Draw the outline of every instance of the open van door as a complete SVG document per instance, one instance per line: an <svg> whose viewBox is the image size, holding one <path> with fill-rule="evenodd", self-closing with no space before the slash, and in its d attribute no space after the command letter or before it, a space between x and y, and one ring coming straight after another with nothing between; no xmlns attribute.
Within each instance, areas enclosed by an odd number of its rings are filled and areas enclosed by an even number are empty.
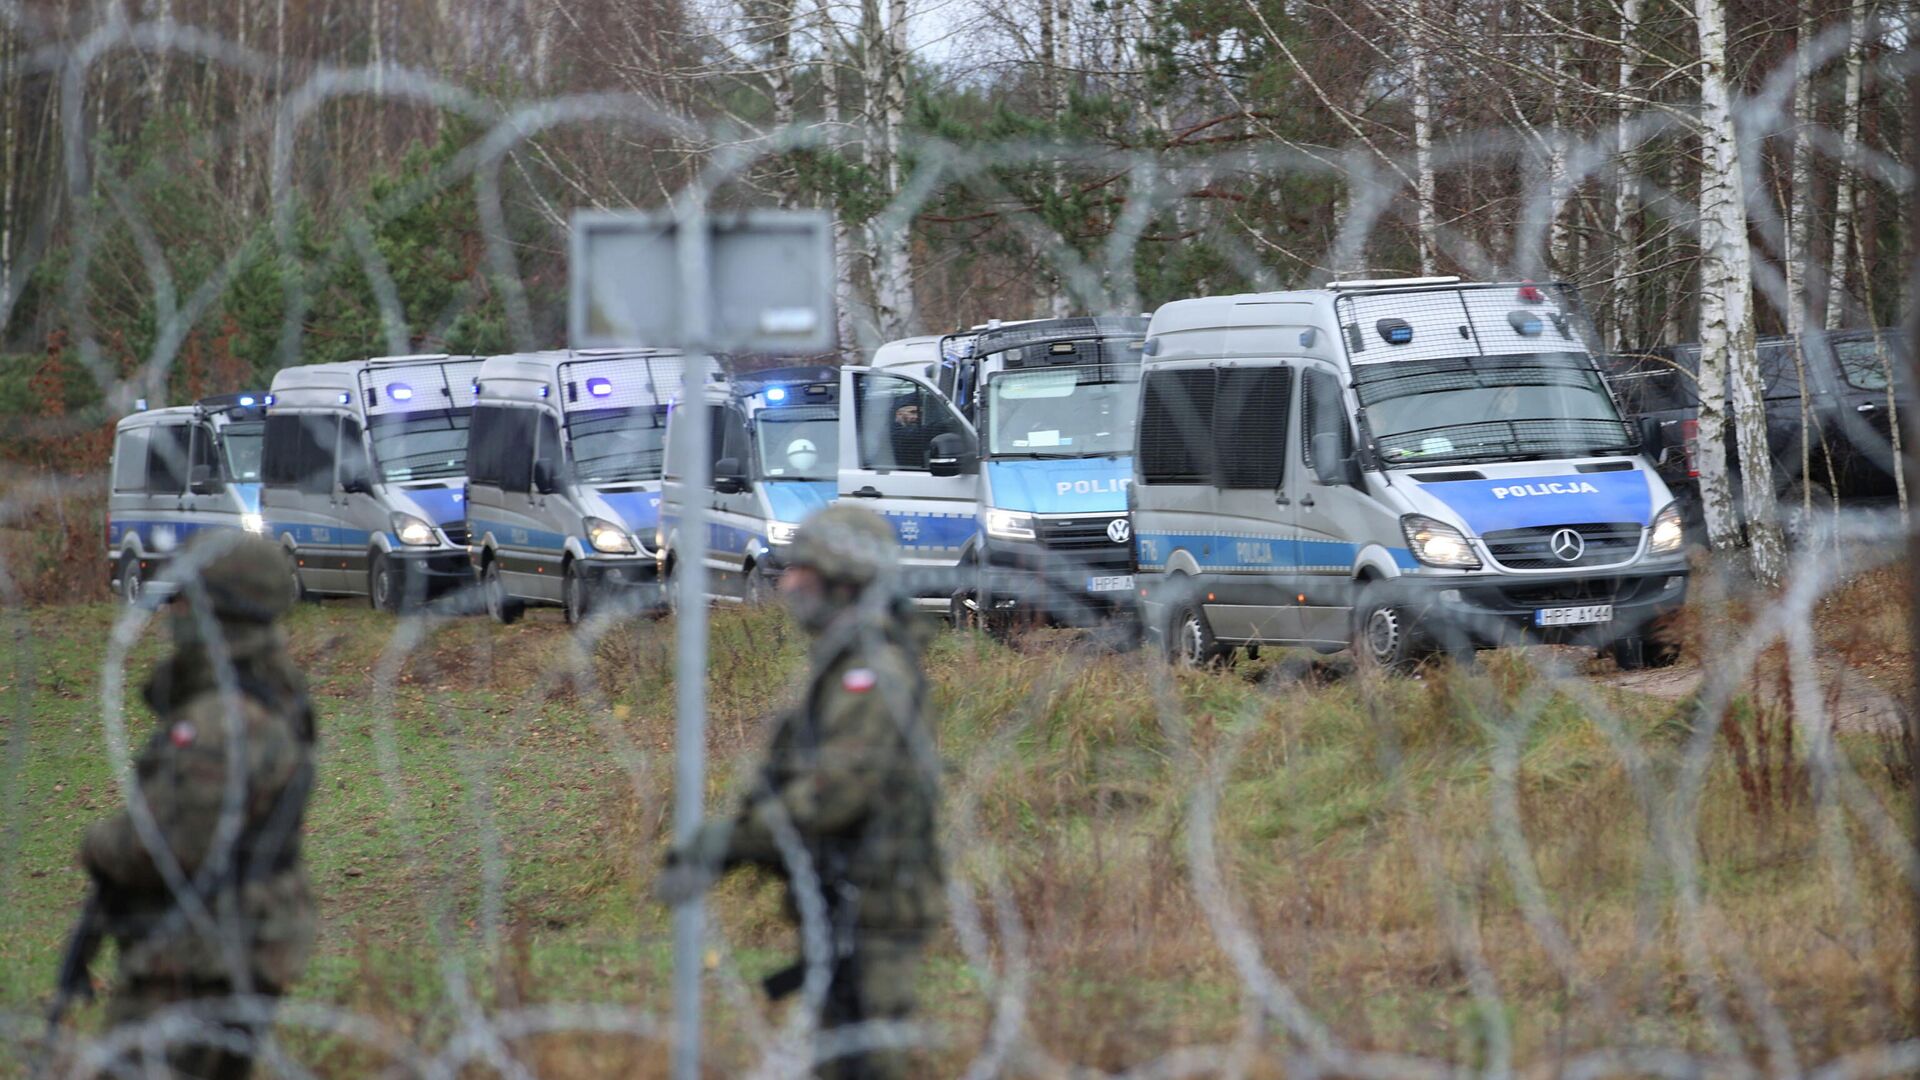
<svg viewBox="0 0 1920 1080"><path fill-rule="evenodd" d="M873 509L887 519L900 543L909 591L928 605L945 609L955 585L958 560L976 529L978 497L978 442L973 428L931 382L909 373L847 366L840 371L840 438L837 498Z"/></svg>

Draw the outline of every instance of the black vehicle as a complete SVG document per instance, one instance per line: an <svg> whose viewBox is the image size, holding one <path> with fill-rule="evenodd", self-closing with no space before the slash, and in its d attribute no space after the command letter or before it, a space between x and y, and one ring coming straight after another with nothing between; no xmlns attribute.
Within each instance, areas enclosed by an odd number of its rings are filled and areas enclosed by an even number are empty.
<svg viewBox="0 0 1920 1080"><path fill-rule="evenodd" d="M1910 355L1904 333L1897 329L1807 333L1802 351L1791 336L1761 338L1756 346L1764 385L1768 443L1776 495L1793 504L1809 493L1817 505L1832 497L1852 501L1892 497L1896 490L1891 430L1897 411L1910 407L1914 398L1903 374ZM1689 527L1699 529L1702 519L1697 479L1699 344L1688 344L1608 357L1604 362L1608 382L1628 416L1657 419L1665 435L1659 470L1686 509ZM1741 473L1736 449L1732 468L1737 491Z"/></svg>

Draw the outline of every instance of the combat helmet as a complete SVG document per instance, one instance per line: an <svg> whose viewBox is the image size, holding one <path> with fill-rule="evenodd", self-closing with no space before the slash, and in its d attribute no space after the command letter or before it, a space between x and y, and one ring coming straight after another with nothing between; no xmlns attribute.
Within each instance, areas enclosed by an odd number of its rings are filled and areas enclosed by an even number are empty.
<svg viewBox="0 0 1920 1080"><path fill-rule="evenodd" d="M172 566L173 573L185 575L191 566L198 569L199 585L217 618L228 621L270 623L284 616L293 604L294 588L291 569L281 547L262 537L228 531L209 531L196 534L181 549ZM176 595L193 596L195 591L180 581Z"/></svg>
<svg viewBox="0 0 1920 1080"><path fill-rule="evenodd" d="M881 516L867 509L848 505L833 505L822 510L803 523L788 550L785 561L790 565L811 568L830 582L866 587L894 565L899 555L891 528Z"/></svg>

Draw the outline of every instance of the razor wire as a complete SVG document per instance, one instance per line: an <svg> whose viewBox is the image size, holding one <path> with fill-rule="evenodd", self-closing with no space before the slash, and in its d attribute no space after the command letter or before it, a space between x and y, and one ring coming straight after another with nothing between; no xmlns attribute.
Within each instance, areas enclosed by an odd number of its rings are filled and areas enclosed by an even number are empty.
<svg viewBox="0 0 1920 1080"><path fill-rule="evenodd" d="M952 950L986 1012L973 1032L925 1019L816 1036L830 946L821 878L791 825L775 830L797 901L805 973L800 1005L775 1024L761 1020L723 919L705 925L713 981L746 1019L744 1067L764 1077L800 1075L830 1057L880 1046L921 1046L966 1075L1243 1076L1275 1063L1289 1075L1410 1079L1463 1074L1889 1077L1920 1068L1920 1032L1811 1057L1796 1049L1796 1019L1775 1002L1747 944L1721 926L1699 856L1702 803L1721 753L1719 720L1779 645L1817 821L1817 850L1843 900L1873 867L1920 891L1914 839L1835 744L1813 624L1816 606L1851 574L1898 563L1908 527L1896 515L1836 508L1814 558L1799 560L1785 589L1738 634L1711 639L1698 697L1686 703L1677 764L1560 650L1520 653L1535 682L1514 701L1502 701L1491 675L1460 684L1491 767L1481 859L1504 868L1524 927L1579 1002L1613 1028L1632 1007L1616 973L1587 963L1535 860L1520 795L1525 737L1559 698L1575 700L1635 792L1649 863L1640 876L1635 948L1651 951L1671 918L1686 982L1700 1000L1708 1045L1673 1030L1519 1060L1512 1032L1532 1005L1502 985L1479 922L1483 873L1459 875L1420 818L1422 792L1403 790L1392 810L1416 835L1406 887L1428 891L1463 986L1487 1023L1485 1057L1437 1055L1380 1042L1315 1003L1325 989L1284 974L1288 940L1261 932L1222 849L1220 804L1250 739L1275 701L1313 695L1320 677L1271 666L1244 716L1216 716L1182 694L1228 673L1182 673L1152 658L1119 662L1151 699L1184 792L1178 808L1184 879L1241 1002L1228 1040L1168 1046L1120 1069L1076 1061L1035 1030L1036 1004L1067 991L1034 954L1044 912L1024 911L1010 878L1018 861L980 818L987 780L1016 756L1078 674L1086 642L1033 634L1014 647L1038 672L971 761L944 764L926 747L922 765L957 776L943 806ZM261 50L172 20L129 21L120 6L80 42L35 44L26 71L59 80L62 174L80 247L59 282L78 336L77 353L112 410L163 389L187 339L247 260L268 244L292 248L300 130L334 102L367 94L458 112L481 125L481 136L378 208L389 217L467 183L516 348L539 338L502 177L554 131L649 132L698 148L684 188L666 198L760 199L754 171L786 153L831 147L840 136L824 123L756 132L731 123L693 121L676 105L639 92L591 93L501 102L445 76L402 65L323 66L225 133L236 141L269 128L273 210L199 283L179 281L150 218L85 136L89 77L110 56L195 57L222 70L266 78L275 65ZM478 846L475 886L447 877L414 901L434 954L438 1006L451 1010L451 1029L423 1038L346 1004L295 996L273 1007L245 993L245 961L234 960L239 992L225 1003L166 1011L141 1028L77 1035L46 1048L35 1001L0 1003L0 1037L20 1061L51 1052L69 1075L86 1075L134 1050L153 1063L175 1042L235 1038L222 1020L260 1021L365 1046L407 1075L456 1076L480 1066L508 1076L537 1076L520 1047L535 1036L608 1034L665 1047L678 1038L669 1016L607 999L500 1005L482 987L507 948L510 868L490 779L555 690L576 692L625 782L624 799L665 821L671 770L616 717L596 656L613 642L668 652L665 636L635 604L611 604L572 631L565 664L519 694L503 730L445 732L466 795L458 828ZM939 196L956 190L997 205L1017 203L995 170L1058 163L1127 177L1126 203L1104 245L1076 251L1040 212L1012 205L1003 218L1077 308L1096 315L1139 311L1138 251L1154 222L1191 192L1236 179L1298 174L1349 183L1350 200L1329 244L1307 264L1318 274L1362 266L1372 238L1408 216L1410 155L1382 151L1356 128L1356 144L1330 151L1278 144L1180 156L1013 137L984 146L913 136L913 171L862 229L846 229L852 247L899 246ZM1531 177L1504 256L1467 230L1443 223L1430 240L1444 256L1486 278L1539 276L1564 192L1620 166L1620 142L1610 130L1585 139L1518 128L1454 133L1433 147L1437 169L1503 162ZM478 607L477 586L396 621L369 679L377 778L408 862L435 863L402 751L401 672ZM162 322L150 353L122 377L94 335L87 273L102 217L127 227ZM162 840L131 776L132 723L125 713L129 658L154 620L138 606L118 617L102 652L100 740L138 828L189 919L220 930ZM36 653L19 567L0 564L13 656L0 875L17 873L27 811L18 793L35 737ZM407 328L393 271L359 216L344 225L382 317L372 351L406 352ZM1388 781L1413 778L1398 742L1394 681L1364 670L1347 675L1373 725ZM1746 198L1759 232L1756 291L1779 312L1789 308L1779 216L1753 183ZM1896 193L1913 186L1912 165L1817 127L1811 145ZM1741 104L1754 159L1782 119L1794 80L1788 63ZM1216 228L1206 236L1225 262L1262 288L1282 282L1259 235ZM1679 182L1637 175L1638 192L1683 234L1700 226ZM1629 146L1686 131L1686 109L1647 107L1629 118ZM290 284L274 359L297 364L309 297ZM6 486L8 519L58 497L39 479ZM214 627L192 566L175 575L205 633ZM258 1056L286 1076L306 1070L270 1032ZM1814 65L1839 58L1848 43L1836 28L1806 46ZM35 35L36 8L16 4L0 11L9 33ZM680 690L716 662L703 648L675 665ZM646 881L656 851L603 852ZM221 694L239 724L233 666L215 655ZM237 769L220 828L239 831ZM846 352L856 358L880 343L870 320ZM1543 139L1561 164L1557 180L1537 175ZM1202 721L1225 731L1223 744L1205 745L1194 734ZM1853 433L1892 461L1896 449L1866 430ZM27 286L0 297L0 327ZM458 910L473 900L476 931L462 929ZM707 515L696 499L687 517L698 532Z"/></svg>

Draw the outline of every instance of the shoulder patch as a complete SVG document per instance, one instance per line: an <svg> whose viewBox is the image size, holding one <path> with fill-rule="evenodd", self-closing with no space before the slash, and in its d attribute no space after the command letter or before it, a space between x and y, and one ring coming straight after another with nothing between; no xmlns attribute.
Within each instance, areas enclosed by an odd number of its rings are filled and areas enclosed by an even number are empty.
<svg viewBox="0 0 1920 1080"><path fill-rule="evenodd" d="M848 692L857 693L866 693L874 689L878 681L876 673L870 668L861 667L850 669L844 673L842 680L842 688Z"/></svg>
<svg viewBox="0 0 1920 1080"><path fill-rule="evenodd" d="M173 724L169 731L169 741L176 747L183 748L192 744L197 736L197 728L189 721L181 720Z"/></svg>

